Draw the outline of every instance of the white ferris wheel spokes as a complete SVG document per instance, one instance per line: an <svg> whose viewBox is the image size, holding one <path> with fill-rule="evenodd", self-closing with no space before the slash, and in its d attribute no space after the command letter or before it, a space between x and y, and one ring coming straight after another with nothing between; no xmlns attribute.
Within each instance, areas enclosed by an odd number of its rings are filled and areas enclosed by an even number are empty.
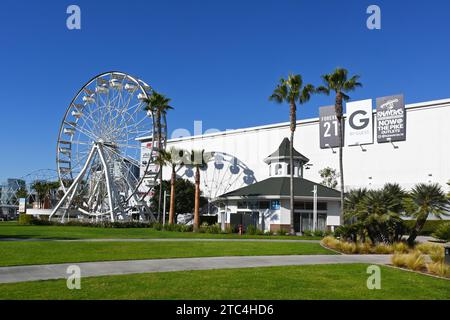
<svg viewBox="0 0 450 320"><path fill-rule="evenodd" d="M154 157L147 161L144 167L141 163L141 137L154 137L155 127L153 112L145 110L145 101L153 90L143 81L121 72L108 72L97 76L84 85L69 105L61 125L57 146L57 162L58 174L65 194L50 216L70 217L70 213L106 218L112 221L128 218L131 214L146 208L139 196L145 193L142 181L150 178L145 174ZM150 153L155 153L154 144L151 144ZM149 179L156 179L156 174Z"/></svg>

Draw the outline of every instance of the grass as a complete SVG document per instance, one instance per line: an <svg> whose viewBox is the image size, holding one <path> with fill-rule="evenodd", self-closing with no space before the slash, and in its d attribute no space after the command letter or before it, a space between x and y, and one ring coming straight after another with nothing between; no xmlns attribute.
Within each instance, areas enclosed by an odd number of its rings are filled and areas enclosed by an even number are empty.
<svg viewBox="0 0 450 320"><path fill-rule="evenodd" d="M185 242L179 241L159 242L86 242L52 241L25 241L0 243L0 266L64 263L71 262L104 261L123 260L169 258L196 257L229 256L281 255L332 254L334 253L321 247L319 243L279 242L260 242L256 240L247 242L197 242L193 241Z"/></svg>
<svg viewBox="0 0 450 320"><path fill-rule="evenodd" d="M268 300L289 299L412 299L450 299L449 281L382 266L381 267L381 290L367 290L366 282L369 275L366 273L367 265L361 264L342 265L322 265L231 269L158 273L82 278L80 290L67 290L66 280L53 280L8 284L0 284L0 299L205 299L209 300L222 299L264 299Z"/></svg>
<svg viewBox="0 0 450 320"><path fill-rule="evenodd" d="M279 236L238 235L236 234L213 234L186 232L159 231L149 228L99 228L89 227L67 226L40 226L18 225L17 223L5 222L0 222L0 238L21 238L26 239L30 238L49 239L85 239L90 238L94 239L111 238L118 239L141 238L206 238L229 239L279 239L288 240L311 239L322 239L319 237Z"/></svg>

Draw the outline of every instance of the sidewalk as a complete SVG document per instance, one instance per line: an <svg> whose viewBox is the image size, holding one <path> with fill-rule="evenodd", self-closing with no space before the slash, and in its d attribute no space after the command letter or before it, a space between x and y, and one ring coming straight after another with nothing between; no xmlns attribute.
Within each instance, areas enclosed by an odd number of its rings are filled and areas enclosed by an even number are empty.
<svg viewBox="0 0 450 320"><path fill-rule="evenodd" d="M390 263L391 255L286 255L284 256L241 256L190 258L160 259L120 261L96 262L73 263L42 265L3 267L0 268L0 283L8 283L55 279L63 279L68 277L67 268L71 265L76 265L80 267L82 277L131 274L141 273L195 270L206 270L215 269L238 268L303 265L320 264L362 263L375 264L386 264Z"/></svg>

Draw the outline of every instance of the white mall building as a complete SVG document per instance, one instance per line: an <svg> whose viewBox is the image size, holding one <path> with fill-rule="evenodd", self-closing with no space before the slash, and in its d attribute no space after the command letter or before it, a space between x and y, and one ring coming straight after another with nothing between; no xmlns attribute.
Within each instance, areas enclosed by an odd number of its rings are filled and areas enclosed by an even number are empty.
<svg viewBox="0 0 450 320"><path fill-rule="evenodd" d="M344 146L344 173L346 190L359 187L377 188L388 182L397 183L408 189L420 182L435 182L440 184L445 191L449 192L450 170L450 99L446 99L406 105L406 139L402 141L377 143L376 113L374 109L371 124L374 138L372 143ZM283 140L290 135L289 122L186 137L168 139L167 148L174 147L187 150L203 150L217 153L209 162L207 169L201 171L201 188L204 196L214 200L225 194L279 175L286 175L286 162L278 165L278 172L264 161L270 155L278 148ZM293 170L309 182L320 183L322 179L319 174L319 170L328 167L338 170L339 166L337 148L320 148L320 123L319 118L299 120L294 140L294 148L310 161L302 163L303 172ZM233 215L240 215L241 222L251 213L249 221L256 219L255 224L266 230L275 230L289 223L289 200L282 196L277 197L281 204L264 203L260 205L243 200L247 195L240 197L232 197L220 203L219 222L225 225L233 222ZM317 195L327 227L339 225L339 199L320 193ZM301 194L296 201L302 201L299 215L306 212L307 221L313 194L311 189L311 195ZM181 167L177 173L180 177L193 179L193 170L187 167ZM164 179L169 179L170 168L164 170ZM265 196L267 201L278 200L270 196Z"/></svg>

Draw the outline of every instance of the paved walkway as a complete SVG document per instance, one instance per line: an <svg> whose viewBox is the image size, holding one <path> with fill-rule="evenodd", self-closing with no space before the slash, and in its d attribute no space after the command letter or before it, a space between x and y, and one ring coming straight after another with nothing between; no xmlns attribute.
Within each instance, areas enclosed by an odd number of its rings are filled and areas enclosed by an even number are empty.
<svg viewBox="0 0 450 320"><path fill-rule="evenodd" d="M244 238L246 239L233 238L227 239L229 238L145 238L147 239L139 238L125 238L121 239L119 238L107 239L103 238L95 239L90 238L88 239L63 239L53 238L49 239L39 238L0 238L0 241L10 242L47 241L75 242L181 242L226 242L289 242L296 243L294 242L305 243L320 243L320 240L313 240L301 239L297 240L281 239L256 239Z"/></svg>
<svg viewBox="0 0 450 320"><path fill-rule="evenodd" d="M0 283L7 283L67 278L68 274L66 272L69 265L76 265L80 267L82 277L131 274L141 273L158 272L183 271L188 270L207 270L214 269L237 268L304 265L319 264L363 263L376 264L386 264L390 263L391 255L287 255L285 256L244 256L189 258L165 259L138 260L122 261L98 262L73 263L59 264L26 266L4 267L0 267Z"/></svg>

